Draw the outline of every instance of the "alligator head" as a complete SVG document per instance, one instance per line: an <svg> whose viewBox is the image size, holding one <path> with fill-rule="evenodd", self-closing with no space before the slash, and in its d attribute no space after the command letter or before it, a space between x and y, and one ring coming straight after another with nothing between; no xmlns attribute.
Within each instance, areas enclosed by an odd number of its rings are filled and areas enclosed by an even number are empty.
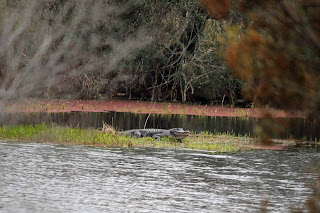
<svg viewBox="0 0 320 213"><path fill-rule="evenodd" d="M173 137L180 140L185 138L185 137L189 136L190 132L188 131L186 131L181 128L174 128L169 130L172 137Z"/></svg>

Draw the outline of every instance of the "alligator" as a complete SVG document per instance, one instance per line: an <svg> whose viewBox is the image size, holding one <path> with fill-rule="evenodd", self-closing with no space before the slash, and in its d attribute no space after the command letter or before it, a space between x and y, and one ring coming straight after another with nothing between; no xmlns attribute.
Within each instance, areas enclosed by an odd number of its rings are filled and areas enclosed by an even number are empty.
<svg viewBox="0 0 320 213"><path fill-rule="evenodd" d="M125 131L119 134L133 137L151 137L159 141L160 141L160 138L165 137L170 137L170 136L180 141L186 137L189 136L190 131L186 131L181 128L173 128L168 130L162 129L136 129Z"/></svg>

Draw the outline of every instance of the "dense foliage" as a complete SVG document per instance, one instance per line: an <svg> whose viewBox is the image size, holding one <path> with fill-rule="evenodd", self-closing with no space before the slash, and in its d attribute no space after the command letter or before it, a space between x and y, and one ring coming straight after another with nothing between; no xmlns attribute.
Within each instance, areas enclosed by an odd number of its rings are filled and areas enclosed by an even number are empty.
<svg viewBox="0 0 320 213"><path fill-rule="evenodd" d="M225 64L221 57L222 50L221 37L223 38L225 21L215 20L211 19L198 3L197 1L159 1L156 3L150 0L146 0L135 8L130 17L134 20L135 29L137 25L141 25L152 31L150 35L153 41L147 47L140 51L132 58L119 66L118 76L121 76L120 80L121 84L118 89L129 98L139 98L166 101L192 101L210 103L221 103L226 99L229 104L234 104L240 95L240 85L239 81L230 75L230 70Z"/></svg>
<svg viewBox="0 0 320 213"><path fill-rule="evenodd" d="M223 47L222 40L225 32L224 27L232 20L215 20L210 18L205 10L194 0L153 1L149 0L138 1L122 0L95 1L85 2L57 0L47 1L7 1L1 0L0 31L4 32L2 36L1 71L1 81L2 98L26 96L45 97L68 97L90 99L121 97L131 99L136 99L166 101L192 101L205 103L234 104L241 98L240 82L230 74L230 70L222 59ZM13 42L5 44L8 40Z"/></svg>
<svg viewBox="0 0 320 213"><path fill-rule="evenodd" d="M245 82L244 89L246 96L252 100L256 100L259 104L266 104L287 110L299 110L308 111L311 116L315 115L319 116L320 108L320 77L319 73L320 61L320 2L316 0L312 1L289 1L285 0L277 1L249 1L247 0L242 2L243 13L247 15L250 21L246 27L240 39L230 41L230 45L226 53L225 58L234 71L237 76Z"/></svg>
<svg viewBox="0 0 320 213"><path fill-rule="evenodd" d="M133 52L144 47L149 41L143 28L136 29L134 33L121 33L119 29L126 28L121 16L130 8L136 4L134 1L100 1L54 0L50 1L44 0L20 0L12 1L0 0L0 100L14 99L22 97L97 98L99 94L108 94L105 88L109 88L108 84L113 77L112 72L121 61Z"/></svg>
<svg viewBox="0 0 320 213"><path fill-rule="evenodd" d="M109 0L103 1L51 0L18 0L12 1L0 0L0 100L23 97L69 98L92 99L120 97L130 99L191 102L238 105L241 101L248 104L248 100L252 103L264 104L291 110L307 110L318 113L320 105L320 83L318 68L320 64L319 53L319 1L282 1L188 0L155 1L151 0Z"/></svg>

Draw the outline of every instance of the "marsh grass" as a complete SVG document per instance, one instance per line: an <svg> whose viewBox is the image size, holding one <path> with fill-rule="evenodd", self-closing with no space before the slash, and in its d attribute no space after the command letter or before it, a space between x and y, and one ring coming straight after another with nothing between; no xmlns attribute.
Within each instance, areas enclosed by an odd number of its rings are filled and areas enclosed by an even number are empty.
<svg viewBox="0 0 320 213"><path fill-rule="evenodd" d="M10 126L6 126L0 127L0 139L22 140L40 142L50 142L62 144L94 145L115 146L127 146L130 142L129 138L121 137L117 134L107 134L95 129L86 129L66 127L57 126L51 125L39 124L37 125L28 125Z"/></svg>
<svg viewBox="0 0 320 213"><path fill-rule="evenodd" d="M32 101L30 102L20 103L10 104L6 106L5 106L4 110L8 112L14 112L33 111L45 112L48 111L63 111L68 109L68 106L63 102L56 103L52 102L47 103L38 101L34 101L33 103Z"/></svg>
<svg viewBox="0 0 320 213"><path fill-rule="evenodd" d="M199 150L221 152L234 152L246 149L238 144L246 144L250 142L250 139L243 137L237 137L230 134L226 134L214 135L208 132L203 132L199 134L192 134L181 142L178 141L172 138L162 138L161 141L157 141L151 138L133 138L124 136L120 136L117 132L107 132L107 133L94 129L89 129L75 128L41 124L35 125L1 126L0 128L0 140L18 140L38 142L49 143L84 145L89 145L113 147L149 147L173 149L184 149Z"/></svg>

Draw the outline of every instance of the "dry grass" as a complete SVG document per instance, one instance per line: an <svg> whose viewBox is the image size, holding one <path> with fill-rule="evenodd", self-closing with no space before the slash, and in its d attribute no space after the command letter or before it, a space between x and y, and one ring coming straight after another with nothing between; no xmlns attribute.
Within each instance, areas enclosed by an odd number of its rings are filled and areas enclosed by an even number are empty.
<svg viewBox="0 0 320 213"><path fill-rule="evenodd" d="M113 134L117 133L116 132L114 128L110 125L104 122L103 121L103 126L101 130L102 133Z"/></svg>

